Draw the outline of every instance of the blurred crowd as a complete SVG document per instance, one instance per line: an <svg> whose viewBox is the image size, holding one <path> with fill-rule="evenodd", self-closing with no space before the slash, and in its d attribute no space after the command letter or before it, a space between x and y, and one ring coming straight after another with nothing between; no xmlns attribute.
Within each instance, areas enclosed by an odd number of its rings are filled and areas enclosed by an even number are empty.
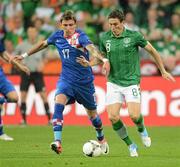
<svg viewBox="0 0 180 167"><path fill-rule="evenodd" d="M149 40L161 55L167 70L174 75L180 75L180 8L180 4L178 0L0 0L0 40L3 41L7 51L12 55L19 54L18 51L19 45L26 41L30 41L32 45L40 40L46 39L52 32L59 28L58 22L61 15L65 10L69 9L74 11L77 18L79 28L85 31L89 37L98 47L99 37L103 31L107 31L109 29L107 19L107 14L114 9L122 9L125 13L125 27L133 30L142 32L147 40ZM46 74L55 74L61 70L57 68L57 62L59 63L58 52L52 47L45 51L43 61L43 63L41 58L41 69ZM159 72L151 59L143 49L140 49L141 61L141 71L142 75L159 75ZM5 73L16 73L16 69L12 69L12 67L4 63ZM101 74L101 66L97 66L93 68L94 74ZM37 30L29 32L28 28L33 25Z"/></svg>

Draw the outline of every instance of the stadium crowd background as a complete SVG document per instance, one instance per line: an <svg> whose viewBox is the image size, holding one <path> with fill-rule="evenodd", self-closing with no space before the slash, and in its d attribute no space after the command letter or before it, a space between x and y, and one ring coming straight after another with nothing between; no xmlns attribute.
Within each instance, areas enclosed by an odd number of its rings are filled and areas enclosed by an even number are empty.
<svg viewBox="0 0 180 167"><path fill-rule="evenodd" d="M0 38L4 43L6 50L13 55L17 54L16 49L18 45L27 39L27 28L32 25L36 27L38 31L37 41L45 39L54 31L59 28L58 21L62 13L67 9L73 10L77 18L79 28L83 29L94 43L98 46L99 41L99 37L103 31L107 31L109 29L107 20L107 16L110 11L116 8L122 9L125 13L125 26L136 31L141 31L144 35L160 53L167 69L174 75L180 75L180 8L180 4L178 0L0 0ZM44 59L43 74L59 74L61 65L58 54L54 47L47 50ZM142 75L159 75L159 72L152 60L143 49L140 50L141 56L141 71ZM6 74L17 74L17 71L9 64L1 61L0 63L3 63L4 70ZM101 74L101 66L97 66L92 68L95 74Z"/></svg>

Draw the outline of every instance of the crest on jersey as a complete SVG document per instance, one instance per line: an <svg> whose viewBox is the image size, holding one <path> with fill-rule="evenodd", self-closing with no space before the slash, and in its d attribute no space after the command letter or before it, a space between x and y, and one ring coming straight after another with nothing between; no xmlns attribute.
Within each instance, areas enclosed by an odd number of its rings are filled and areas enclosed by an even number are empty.
<svg viewBox="0 0 180 167"><path fill-rule="evenodd" d="M131 42L131 38L124 38L124 41L123 39L124 44L127 44Z"/></svg>
<svg viewBox="0 0 180 167"><path fill-rule="evenodd" d="M126 47L130 46L131 38L127 38L129 37L123 39L123 41L124 45L123 43L124 47Z"/></svg>

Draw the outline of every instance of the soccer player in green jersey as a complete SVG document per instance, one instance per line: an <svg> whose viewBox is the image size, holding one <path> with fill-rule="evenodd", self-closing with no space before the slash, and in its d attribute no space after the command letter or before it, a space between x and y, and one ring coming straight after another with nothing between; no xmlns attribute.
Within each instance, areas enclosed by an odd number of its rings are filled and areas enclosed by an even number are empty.
<svg viewBox="0 0 180 167"><path fill-rule="evenodd" d="M108 116L112 124L113 129L118 135L128 146L131 157L138 157L137 146L130 138L124 123L120 120L119 113L120 110L124 101L126 101L127 106L129 114L132 120L135 124L142 140L142 143L147 147L151 147L151 139L149 136L144 124L143 117L140 113L141 100L140 87L139 88L140 80L140 58L138 52L138 48L141 47L150 53L154 59L162 75L162 77L168 80L175 81L171 74L166 71L163 64L159 54L151 44L147 41L146 41L141 33L134 31L129 30L124 27L124 13L118 10L114 10L109 14L108 19L110 31L103 33L101 37L100 50L104 56L103 63L104 61L103 68L108 78L107 87L106 103L107 107ZM99 63L98 56L93 61L89 62L83 57L76 59L80 64L85 66L90 65L94 65Z"/></svg>

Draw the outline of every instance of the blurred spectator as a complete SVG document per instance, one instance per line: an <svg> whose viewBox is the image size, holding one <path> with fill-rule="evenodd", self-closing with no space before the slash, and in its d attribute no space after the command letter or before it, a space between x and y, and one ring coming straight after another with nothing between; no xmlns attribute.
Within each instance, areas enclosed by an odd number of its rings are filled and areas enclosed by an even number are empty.
<svg viewBox="0 0 180 167"><path fill-rule="evenodd" d="M171 17L171 29L173 33L173 40L177 42L179 45L180 43L180 14L178 14L174 13Z"/></svg>
<svg viewBox="0 0 180 167"><path fill-rule="evenodd" d="M159 18L159 20L161 23L162 24L166 27L170 25L170 19L171 15L173 12L174 8L178 2L178 0L148 0L149 6L149 8L152 8L157 10L157 14ZM165 18L167 19L164 19Z"/></svg>
<svg viewBox="0 0 180 167"><path fill-rule="evenodd" d="M166 27L170 25L171 15L173 12L174 8L176 5L177 3L178 5L178 0L160 0L160 4L158 8L158 11L160 11L165 14L160 18L160 20L164 25ZM164 19L165 18L167 19Z"/></svg>
<svg viewBox="0 0 180 167"><path fill-rule="evenodd" d="M127 12L125 16L125 24L124 24L126 28L134 31L139 31L139 27L135 24L134 19L133 13L131 12Z"/></svg>
<svg viewBox="0 0 180 167"><path fill-rule="evenodd" d="M101 0L102 2L102 7L99 13L99 23L104 23L105 22L106 18L111 11L115 9L122 9L117 0Z"/></svg>
<svg viewBox="0 0 180 167"><path fill-rule="evenodd" d="M101 0L91 0L92 5L91 12L92 17L94 21L93 22L99 21L98 20L99 16L99 12L101 8Z"/></svg>
<svg viewBox="0 0 180 167"><path fill-rule="evenodd" d="M24 64L30 69L30 76L25 75L27 74L22 73L21 76L20 90L21 92L21 112L23 120L22 121L23 124L26 124L26 102L27 92L30 85L31 84L33 84L35 87L36 92L39 93L43 101L46 114L49 122L50 124L50 115L49 106L47 101L47 97L45 89L45 85L44 83L42 70L43 70L44 63L46 62L46 58L45 58L47 49L34 54L34 59L30 58L30 57L23 60ZM24 42L17 46L16 51L18 54L22 54L26 52L36 43L37 43L38 37L38 33L35 27L29 27L27 31L27 33L28 39L24 41Z"/></svg>
<svg viewBox="0 0 180 167"><path fill-rule="evenodd" d="M150 41L155 47L157 42L158 41L162 39L162 31L163 25L160 25L158 21L158 19L157 10L155 9L150 8L149 10L148 8L147 15L147 22L142 26L141 30L144 35L148 41Z"/></svg>
<svg viewBox="0 0 180 167"><path fill-rule="evenodd" d="M23 12L22 7L20 0L12 0L6 5L5 10L5 14L6 18L10 19L14 17L16 14L16 16L21 17L23 16Z"/></svg>
<svg viewBox="0 0 180 167"><path fill-rule="evenodd" d="M93 26L88 25L88 20L91 20L91 16L90 13L84 11L80 11L76 13L77 23L79 28L81 29L87 34L91 41L93 41L94 44L97 44L98 42L98 36L96 30ZM83 19L86 18L88 19Z"/></svg>
<svg viewBox="0 0 180 167"><path fill-rule="evenodd" d="M32 19L33 23L37 18L41 18L43 20L43 24L41 29L45 31L50 34L51 33L55 30L55 28L53 24L52 26L53 21L52 23L51 17L52 17L54 13L54 9L50 7L50 0L41 0L39 6L36 8L35 13L35 14Z"/></svg>
<svg viewBox="0 0 180 167"><path fill-rule="evenodd" d="M164 64L168 71L171 71L169 72L174 73L174 71L179 60L180 60L178 56L178 52L180 51L180 47L179 46L173 39L173 35L171 30L166 28L166 29L163 30L163 41L158 43L158 46L157 44L156 48L160 53L162 57ZM180 70L178 74L176 69L176 75L180 75Z"/></svg>
<svg viewBox="0 0 180 167"><path fill-rule="evenodd" d="M21 1L22 6L23 10L24 15L23 13L24 19L24 28L27 29L27 26L28 28L31 24L31 18L34 14L37 6L39 2L39 0L21 0Z"/></svg>
<svg viewBox="0 0 180 167"><path fill-rule="evenodd" d="M22 17L18 17L16 14L13 18L13 24L11 26L7 27L7 30L6 39L11 40L12 40L12 41L14 45L15 46L22 42L23 40L23 38L24 40L26 36L25 31L23 25L23 19Z"/></svg>
<svg viewBox="0 0 180 167"><path fill-rule="evenodd" d="M128 0L128 5L126 9L125 8L125 13L129 12L129 11L133 13L134 17L134 21L136 25L140 25L144 23L146 20L146 13L147 9L145 4L144 1L138 0Z"/></svg>
<svg viewBox="0 0 180 167"><path fill-rule="evenodd" d="M41 0L39 6L36 8L35 13L38 18L47 19L47 18L50 19L54 12L54 9L50 7L50 0Z"/></svg>
<svg viewBox="0 0 180 167"><path fill-rule="evenodd" d="M90 7L91 5L90 0L85 0L87 1L83 0L67 0L66 3L64 3L61 7L61 11L64 12L66 10L71 10L75 12L80 11L85 11L90 12L91 8Z"/></svg>
<svg viewBox="0 0 180 167"><path fill-rule="evenodd" d="M37 30L38 32L39 38L41 38L43 40L47 38L49 34L47 31L43 30L42 26L43 28L43 20L41 18L37 18L36 21L35 19L33 23L32 23Z"/></svg>

